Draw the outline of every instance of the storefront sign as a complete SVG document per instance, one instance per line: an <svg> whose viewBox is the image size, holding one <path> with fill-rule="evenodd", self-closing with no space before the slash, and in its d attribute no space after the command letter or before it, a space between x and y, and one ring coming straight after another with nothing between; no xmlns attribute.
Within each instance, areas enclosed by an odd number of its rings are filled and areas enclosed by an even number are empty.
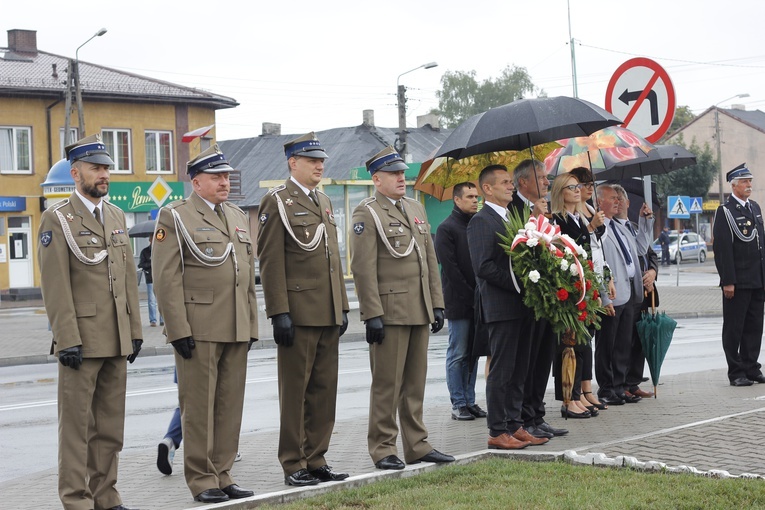
<svg viewBox="0 0 765 510"><path fill-rule="evenodd" d="M111 182L109 192L110 202L126 212L149 212L166 203L183 198L184 191L182 182L166 182L159 177L155 182Z"/></svg>
<svg viewBox="0 0 765 510"><path fill-rule="evenodd" d="M0 212L20 212L26 210L26 198L24 197L0 196Z"/></svg>

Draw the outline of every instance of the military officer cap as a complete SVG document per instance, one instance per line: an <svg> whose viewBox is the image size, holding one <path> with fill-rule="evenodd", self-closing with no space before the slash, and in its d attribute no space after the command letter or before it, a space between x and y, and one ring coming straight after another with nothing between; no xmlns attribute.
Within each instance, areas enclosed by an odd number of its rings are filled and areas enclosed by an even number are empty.
<svg viewBox="0 0 765 510"><path fill-rule="evenodd" d="M373 174L378 171L394 172L408 169L408 165L404 162L404 160L392 146L388 146L374 156L366 162L366 167L370 174Z"/></svg>
<svg viewBox="0 0 765 510"><path fill-rule="evenodd" d="M65 147L65 151L67 159L70 163L77 161L82 161L100 165L112 166L115 164L107 150L99 134L94 134L79 140L76 142Z"/></svg>
<svg viewBox="0 0 765 510"><path fill-rule="evenodd" d="M234 171L216 143L202 152L193 159L187 163L187 173L192 180L198 173L221 173Z"/></svg>
<svg viewBox="0 0 765 510"><path fill-rule="evenodd" d="M754 177L748 168L747 168L745 163L743 163L738 166L727 173L726 176L728 182L731 182L736 179L750 179Z"/></svg>
<svg viewBox="0 0 765 510"><path fill-rule="evenodd" d="M324 159L329 158L322 147L320 142L316 137L314 132L311 132L300 137L290 141L283 145L286 157L288 158L300 156L319 159Z"/></svg>

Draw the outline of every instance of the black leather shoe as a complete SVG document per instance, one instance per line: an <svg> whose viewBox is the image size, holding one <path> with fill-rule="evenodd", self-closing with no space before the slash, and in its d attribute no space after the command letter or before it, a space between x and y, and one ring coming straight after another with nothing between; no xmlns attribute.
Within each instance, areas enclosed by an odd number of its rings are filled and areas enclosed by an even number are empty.
<svg viewBox="0 0 765 510"><path fill-rule="evenodd" d="M121 504L111 508L110 510L140 510L138 509L132 509Z"/></svg>
<svg viewBox="0 0 765 510"><path fill-rule="evenodd" d="M228 495L219 488L215 488L211 489L208 489L195 496L193 500L204 503L218 503L227 501L230 499Z"/></svg>
<svg viewBox="0 0 765 510"><path fill-rule="evenodd" d="M228 486L221 489L230 499L240 499L254 496L254 492L250 490L244 489L235 484L233 484Z"/></svg>
<svg viewBox="0 0 765 510"><path fill-rule="evenodd" d="M634 395L628 395L625 393L620 393L622 394L617 394L617 398L621 399L622 400L626 403L636 403L643 399L642 398L638 396Z"/></svg>
<svg viewBox="0 0 765 510"><path fill-rule="evenodd" d="M389 455L380 460L375 463L375 467L379 469L390 470L400 470L405 468L405 463L395 455Z"/></svg>
<svg viewBox="0 0 765 510"><path fill-rule="evenodd" d="M610 406L612 405L615 406L625 405L625 401L622 399L615 396L599 396L599 400L603 403Z"/></svg>
<svg viewBox="0 0 765 510"><path fill-rule="evenodd" d="M548 422L543 422L535 427L549 433L556 437L563 436L569 433L568 429L558 428L552 427Z"/></svg>
<svg viewBox="0 0 765 510"><path fill-rule="evenodd" d="M305 469L300 469L300 470L290 475L285 477L285 485L296 486L309 486L316 485L321 481L312 475Z"/></svg>
<svg viewBox="0 0 765 510"><path fill-rule="evenodd" d="M732 386L736 386L740 387L745 386L751 386L753 383L753 381L745 377L741 377L731 381L730 384Z"/></svg>
<svg viewBox="0 0 765 510"><path fill-rule="evenodd" d="M460 408L452 410L451 414L451 418L454 420L464 421L475 420L475 416L469 411L467 407L460 407Z"/></svg>
<svg viewBox="0 0 765 510"><path fill-rule="evenodd" d="M524 427L528 433L537 438L545 438L550 439L554 437L553 434L543 430L535 425L529 425L531 426Z"/></svg>
<svg viewBox="0 0 765 510"><path fill-rule="evenodd" d="M486 418L487 416L487 412L481 408L481 407L476 404L471 405L467 406L468 411L475 417L478 418Z"/></svg>
<svg viewBox="0 0 765 510"><path fill-rule="evenodd" d="M429 453L417 460L410 464L415 464L421 462L446 463L455 461L454 457L450 455L442 453L435 449L433 449Z"/></svg>
<svg viewBox="0 0 765 510"><path fill-rule="evenodd" d="M761 374L754 376L749 376L746 378L754 382L761 383L765 384L765 375Z"/></svg>
<svg viewBox="0 0 765 510"><path fill-rule="evenodd" d="M309 473L316 478L321 482L334 481L339 481L344 480L349 477L349 473L334 472L330 466L325 465L314 470L310 470Z"/></svg>

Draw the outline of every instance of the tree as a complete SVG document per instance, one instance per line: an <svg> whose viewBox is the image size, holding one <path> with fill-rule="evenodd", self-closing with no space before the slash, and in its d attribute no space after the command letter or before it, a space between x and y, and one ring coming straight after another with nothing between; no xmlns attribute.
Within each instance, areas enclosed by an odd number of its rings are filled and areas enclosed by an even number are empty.
<svg viewBox="0 0 765 510"><path fill-rule="evenodd" d="M662 138L659 143L667 143L666 140L670 134L674 134L677 130L691 122L696 117L687 105L676 107L675 113L671 124L666 134Z"/></svg>
<svg viewBox="0 0 765 510"><path fill-rule="evenodd" d="M441 78L442 89L435 93L439 101L439 108L431 112L439 115L447 127L454 127L471 116L501 105L509 103L534 91L535 87L526 69L515 65L506 67L498 78L494 79L489 78L480 83L475 78L476 72L472 70L467 72L461 71L447 71ZM544 91L540 91L540 95L544 95Z"/></svg>
<svg viewBox="0 0 765 510"><path fill-rule="evenodd" d="M688 150L696 156L697 160L696 164L667 174L655 176L655 181L657 185L657 191L661 200L665 202L666 197L676 195L707 198L708 191L718 173L718 164L708 143L704 143L703 148L698 146L694 137ZM681 133L676 141L677 145L686 146Z"/></svg>

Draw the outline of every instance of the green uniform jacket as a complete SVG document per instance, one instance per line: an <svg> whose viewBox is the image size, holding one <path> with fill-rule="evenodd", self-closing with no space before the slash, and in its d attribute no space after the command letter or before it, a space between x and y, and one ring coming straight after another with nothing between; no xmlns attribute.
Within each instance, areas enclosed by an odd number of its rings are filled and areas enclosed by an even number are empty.
<svg viewBox="0 0 765 510"><path fill-rule="evenodd" d="M342 324L342 312L347 312L349 308L338 244L338 234L331 202L324 193L318 192L319 207L295 183L288 179L284 185L273 189L263 198L259 211L258 256L260 263L260 273L268 317L283 313L289 313L295 326L323 327ZM324 225L327 235L326 246L323 237L314 251L307 251L300 247L287 230L279 212L275 194L281 199L290 229L301 243L307 243L311 241L320 225Z"/></svg>
<svg viewBox="0 0 765 510"><path fill-rule="evenodd" d="M193 192L189 198L171 203L159 211L152 255L154 288L160 312L164 318L168 343L188 336L200 341L223 342L247 342L251 338L258 338L257 309L255 287L254 250L248 230L248 221L244 212L233 204L223 204L228 229L205 201ZM172 210L177 212L193 243L204 256L221 257L230 241L234 244L233 252L219 265L213 266L201 262L193 253L176 227Z"/></svg>
<svg viewBox="0 0 765 510"><path fill-rule="evenodd" d="M364 200L353 212L351 241L352 253L352 270L360 306L360 317L364 321L381 315L385 325L420 325L434 322L433 308L444 308L444 303L437 260L424 208L418 201L404 197L406 217L381 193L377 192L372 198ZM416 248L405 258L394 258L379 235L377 226L366 204L377 213L388 244L398 253L404 253L413 237L419 248L419 255Z"/></svg>
<svg viewBox="0 0 765 510"><path fill-rule="evenodd" d="M131 339L143 339L139 309L136 270L123 212L119 208L104 201L102 206L103 227L75 193L62 204L55 204L43 213L39 230L38 259L40 265L42 294L53 335L52 353L78 345L82 346L83 358L126 356L133 352ZM109 254L100 264L88 265L80 261L70 249L56 210L63 215L75 242L85 257L91 258L105 248Z"/></svg>

